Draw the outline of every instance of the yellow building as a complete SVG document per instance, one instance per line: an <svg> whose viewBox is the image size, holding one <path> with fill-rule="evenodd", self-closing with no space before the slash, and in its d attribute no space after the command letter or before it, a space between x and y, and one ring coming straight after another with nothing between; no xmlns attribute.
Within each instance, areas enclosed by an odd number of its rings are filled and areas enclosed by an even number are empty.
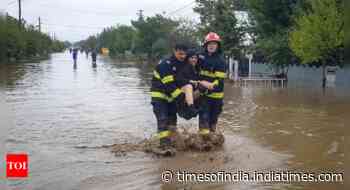
<svg viewBox="0 0 350 190"><path fill-rule="evenodd" d="M104 55L108 55L109 53L109 49L107 48L101 48L101 53Z"/></svg>

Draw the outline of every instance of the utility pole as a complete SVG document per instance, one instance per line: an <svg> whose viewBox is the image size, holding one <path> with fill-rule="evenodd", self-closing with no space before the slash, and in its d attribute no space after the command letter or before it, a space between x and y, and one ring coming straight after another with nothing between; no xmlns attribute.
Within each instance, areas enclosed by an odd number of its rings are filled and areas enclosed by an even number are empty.
<svg viewBox="0 0 350 190"><path fill-rule="evenodd" d="M21 12L22 14L21 5L21 0L18 0L19 14L18 14L19 16L18 20L20 30L22 26L22 17Z"/></svg>
<svg viewBox="0 0 350 190"><path fill-rule="evenodd" d="M140 9L142 10L139 10L137 14L140 22L141 21L144 19L144 15L143 14L144 10Z"/></svg>
<svg viewBox="0 0 350 190"><path fill-rule="evenodd" d="M39 16L38 21L38 27L40 34L41 32L41 18Z"/></svg>
<svg viewBox="0 0 350 190"><path fill-rule="evenodd" d="M6 14L5 20L7 23L9 16L8 12L7 11Z"/></svg>

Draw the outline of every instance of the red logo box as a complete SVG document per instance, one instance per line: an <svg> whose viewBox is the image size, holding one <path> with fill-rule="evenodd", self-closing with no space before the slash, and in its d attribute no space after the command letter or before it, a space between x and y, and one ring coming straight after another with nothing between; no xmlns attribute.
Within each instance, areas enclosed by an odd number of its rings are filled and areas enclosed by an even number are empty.
<svg viewBox="0 0 350 190"><path fill-rule="evenodd" d="M26 154L7 154L6 157L6 177L9 178L15 177L18 178L24 178L28 177L28 155Z"/></svg>

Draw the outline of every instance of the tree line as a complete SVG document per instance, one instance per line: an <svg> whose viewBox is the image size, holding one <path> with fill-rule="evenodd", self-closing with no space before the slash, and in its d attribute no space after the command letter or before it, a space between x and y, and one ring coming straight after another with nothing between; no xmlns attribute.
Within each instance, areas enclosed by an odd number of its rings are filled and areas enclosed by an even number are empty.
<svg viewBox="0 0 350 190"><path fill-rule="evenodd" d="M47 56L49 53L63 51L68 44L51 38L47 35L37 30L35 26L26 24L22 20L21 25L17 19L8 15L0 16L0 61L17 61L22 59L26 59L30 58Z"/></svg>
<svg viewBox="0 0 350 190"><path fill-rule="evenodd" d="M194 22L182 19L175 20L167 17L161 14L157 14L154 16L146 17L140 12L136 20L131 21L131 25L118 25L106 28L100 33L79 42L75 43L75 45L87 50L99 49L103 47L108 48L111 56L122 58L132 55L141 59L156 60L167 54L171 51L174 43L181 42L185 43L191 47L195 48L199 48L199 38L197 26Z"/></svg>
<svg viewBox="0 0 350 190"><path fill-rule="evenodd" d="M105 47L109 49L112 56L124 56L128 54L149 59L157 59L168 53L175 42L184 42L195 48L199 48L205 34L210 31L216 32L223 38L223 48L226 56L239 59L248 54L253 54L255 60L269 63L278 68L287 67L291 64L326 65L344 65L344 13L345 9L344 0L196 0L196 5L193 10L201 16L198 24L187 20L170 18L162 14L146 17L140 12L136 20L131 21L131 25L118 25L104 29L100 34L91 37L78 43L86 48L96 48ZM241 19L243 15L247 15L247 19Z"/></svg>

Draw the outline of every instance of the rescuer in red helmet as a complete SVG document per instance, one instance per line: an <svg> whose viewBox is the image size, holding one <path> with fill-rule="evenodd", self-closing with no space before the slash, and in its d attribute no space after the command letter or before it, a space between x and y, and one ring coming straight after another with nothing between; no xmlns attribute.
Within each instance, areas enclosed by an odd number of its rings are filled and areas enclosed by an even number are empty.
<svg viewBox="0 0 350 190"><path fill-rule="evenodd" d="M218 118L222 111L224 94L225 63L224 59L221 56L221 39L219 35L213 32L209 32L205 38L204 45L204 53L199 56L200 60L199 68L199 72L200 84L207 89L206 93L202 94L201 99L202 99L199 111L199 133L203 135L207 135L211 132L215 132Z"/></svg>

